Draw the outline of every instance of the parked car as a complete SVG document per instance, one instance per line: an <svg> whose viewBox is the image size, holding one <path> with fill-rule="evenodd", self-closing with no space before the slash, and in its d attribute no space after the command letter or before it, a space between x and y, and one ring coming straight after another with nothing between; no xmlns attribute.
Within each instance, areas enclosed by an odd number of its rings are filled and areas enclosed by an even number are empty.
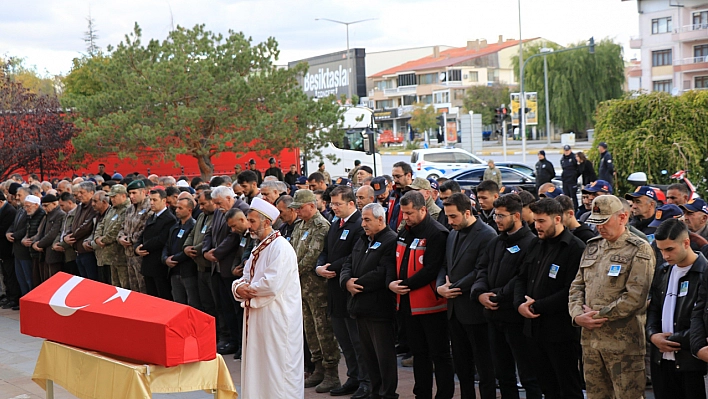
<svg viewBox="0 0 708 399"><path fill-rule="evenodd" d="M414 172L414 177L432 178L436 179L448 173L486 165L485 161L467 151L456 148L436 148L432 149L420 149L412 151L411 156L411 162Z"/></svg>
<svg viewBox="0 0 708 399"><path fill-rule="evenodd" d="M513 162L494 162L498 166L502 166L510 168L518 171L526 175L534 178L536 177L534 168L529 166L525 164ZM560 175L556 170L556 179L560 180Z"/></svg>
<svg viewBox="0 0 708 399"><path fill-rule="evenodd" d="M530 192L536 195L536 183L535 178L527 175L517 170L497 164L497 168L501 171L502 177L502 185L507 187L512 186L516 186L522 189ZM446 178L457 181L463 190L471 190L476 192L476 188L482 180L486 166L481 167L477 167L467 170L461 170L444 175ZM561 182L554 179L553 182L557 187L561 188Z"/></svg>

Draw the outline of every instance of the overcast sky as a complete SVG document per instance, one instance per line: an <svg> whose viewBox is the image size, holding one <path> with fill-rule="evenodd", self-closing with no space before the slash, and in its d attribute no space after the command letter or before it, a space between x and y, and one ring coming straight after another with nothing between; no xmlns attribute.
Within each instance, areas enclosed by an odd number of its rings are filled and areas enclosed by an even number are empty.
<svg viewBox="0 0 708 399"><path fill-rule="evenodd" d="M117 44L131 31L135 22L142 26L144 38L165 39L173 24L190 27L203 22L208 30L225 33L230 29L243 32L258 42L272 35L279 43L282 54L277 64L346 49L345 26L314 19L328 18L347 22L370 18L378 19L350 26L350 46L364 48L369 52L430 45L464 46L467 40L482 39L495 43L499 35L515 39L519 37L517 0L461 0L444 1L422 0L231 0L124 0L118 1L93 0L2 0L3 9L0 13L0 54L24 57L28 65L35 65L41 73L64 74L70 70L71 60L86 50L83 35L87 28L89 10L97 28L100 48ZM542 37L564 45L586 40L593 35L597 41L609 37L623 45L625 59L639 58L639 51L628 48L629 37L638 34L637 1L605 0L521 0L523 38Z"/></svg>

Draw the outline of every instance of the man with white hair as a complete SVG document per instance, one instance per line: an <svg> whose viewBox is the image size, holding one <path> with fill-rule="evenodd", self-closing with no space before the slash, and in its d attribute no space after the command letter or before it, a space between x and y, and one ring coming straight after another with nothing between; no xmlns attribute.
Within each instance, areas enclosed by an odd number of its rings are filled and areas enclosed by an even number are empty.
<svg viewBox="0 0 708 399"><path fill-rule="evenodd" d="M33 243L32 239L38 232L40 223L46 213L41 207L41 201L39 197L34 195L27 195L24 200L24 209L27 215L27 229L24 237L20 243L28 249ZM35 284L40 283L32 277L39 274L39 261L40 257L38 252L30 251L31 260L28 264L32 266L27 270L27 262L20 271L16 270L18 280L20 284L23 294L33 289Z"/></svg>
<svg viewBox="0 0 708 399"><path fill-rule="evenodd" d="M218 287L215 287L220 303L219 309L229 332L228 340L217 347L218 352L223 355L237 353L240 345L241 331L237 318L240 314L241 308L236 303L231 294L231 285L235 278L231 271L231 266L240 262L244 248L241 244L241 236L229 228L225 215L230 209L241 209L245 214L250 209L246 203L235 197L234 191L230 187L220 186L214 188L211 193L212 202L216 208L211 226L207 230L203 238L202 252L205 259L213 263L212 271L216 272L220 277Z"/></svg>
<svg viewBox="0 0 708 399"><path fill-rule="evenodd" d="M243 277L233 282L232 291L234 296L245 309L244 319L243 354L241 367L242 393L243 398L304 398L304 384L302 366L304 360L302 304L297 259L292 247L271 224L279 215L278 209L260 198L254 198L247 216L251 238L260 241L245 264Z"/></svg>

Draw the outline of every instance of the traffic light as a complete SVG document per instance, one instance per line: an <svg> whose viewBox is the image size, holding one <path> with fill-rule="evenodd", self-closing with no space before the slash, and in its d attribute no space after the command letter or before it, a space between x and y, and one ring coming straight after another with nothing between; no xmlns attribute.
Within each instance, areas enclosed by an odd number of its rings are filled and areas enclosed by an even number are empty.
<svg viewBox="0 0 708 399"><path fill-rule="evenodd" d="M504 121L503 120L502 108L495 108L495 112L494 123L496 124L500 124Z"/></svg>
<svg viewBox="0 0 708 399"><path fill-rule="evenodd" d="M594 37L591 37L589 40L588 49L589 47L589 52L590 54L594 54L595 52L595 46Z"/></svg>
<svg viewBox="0 0 708 399"><path fill-rule="evenodd" d="M442 114L436 117L438 127L444 128L444 117Z"/></svg>
<svg viewBox="0 0 708 399"><path fill-rule="evenodd" d="M501 109L502 113L502 121L504 121L508 119L509 117L509 112L507 108L506 107L502 107Z"/></svg>

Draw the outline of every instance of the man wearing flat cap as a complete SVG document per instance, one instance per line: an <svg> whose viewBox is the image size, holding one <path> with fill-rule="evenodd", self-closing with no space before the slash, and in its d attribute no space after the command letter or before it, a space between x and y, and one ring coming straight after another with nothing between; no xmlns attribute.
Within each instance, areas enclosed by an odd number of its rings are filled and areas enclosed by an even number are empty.
<svg viewBox="0 0 708 399"><path fill-rule="evenodd" d="M48 194L41 199L41 205L46 213L40 224L38 231L31 239L32 241L31 249L35 252L40 255L38 267L38 274L36 284L40 284L48 279L59 271L62 267L64 258L63 253L54 251L51 247L56 238L60 233L65 214L59 207L58 198L52 194Z"/></svg>
<svg viewBox="0 0 708 399"><path fill-rule="evenodd" d="M600 236L590 239L581 259L578 273L571 285L569 296L569 310L573 325L581 327L581 342L588 398L643 398L646 380L644 357L646 351L645 322L648 295L653 277L655 262L654 252L648 243L630 232L626 225L628 216L620 199L611 195L602 195L593 200L591 214L587 222L596 225Z"/></svg>
<svg viewBox="0 0 708 399"><path fill-rule="evenodd" d="M232 283L232 293L244 308L244 333L242 338L241 395L245 398L304 398L303 363L303 325L300 281L296 254L292 247L272 225L279 215L278 208L259 198L254 198L247 216L248 228L252 239L258 242L245 264L242 277Z"/></svg>

